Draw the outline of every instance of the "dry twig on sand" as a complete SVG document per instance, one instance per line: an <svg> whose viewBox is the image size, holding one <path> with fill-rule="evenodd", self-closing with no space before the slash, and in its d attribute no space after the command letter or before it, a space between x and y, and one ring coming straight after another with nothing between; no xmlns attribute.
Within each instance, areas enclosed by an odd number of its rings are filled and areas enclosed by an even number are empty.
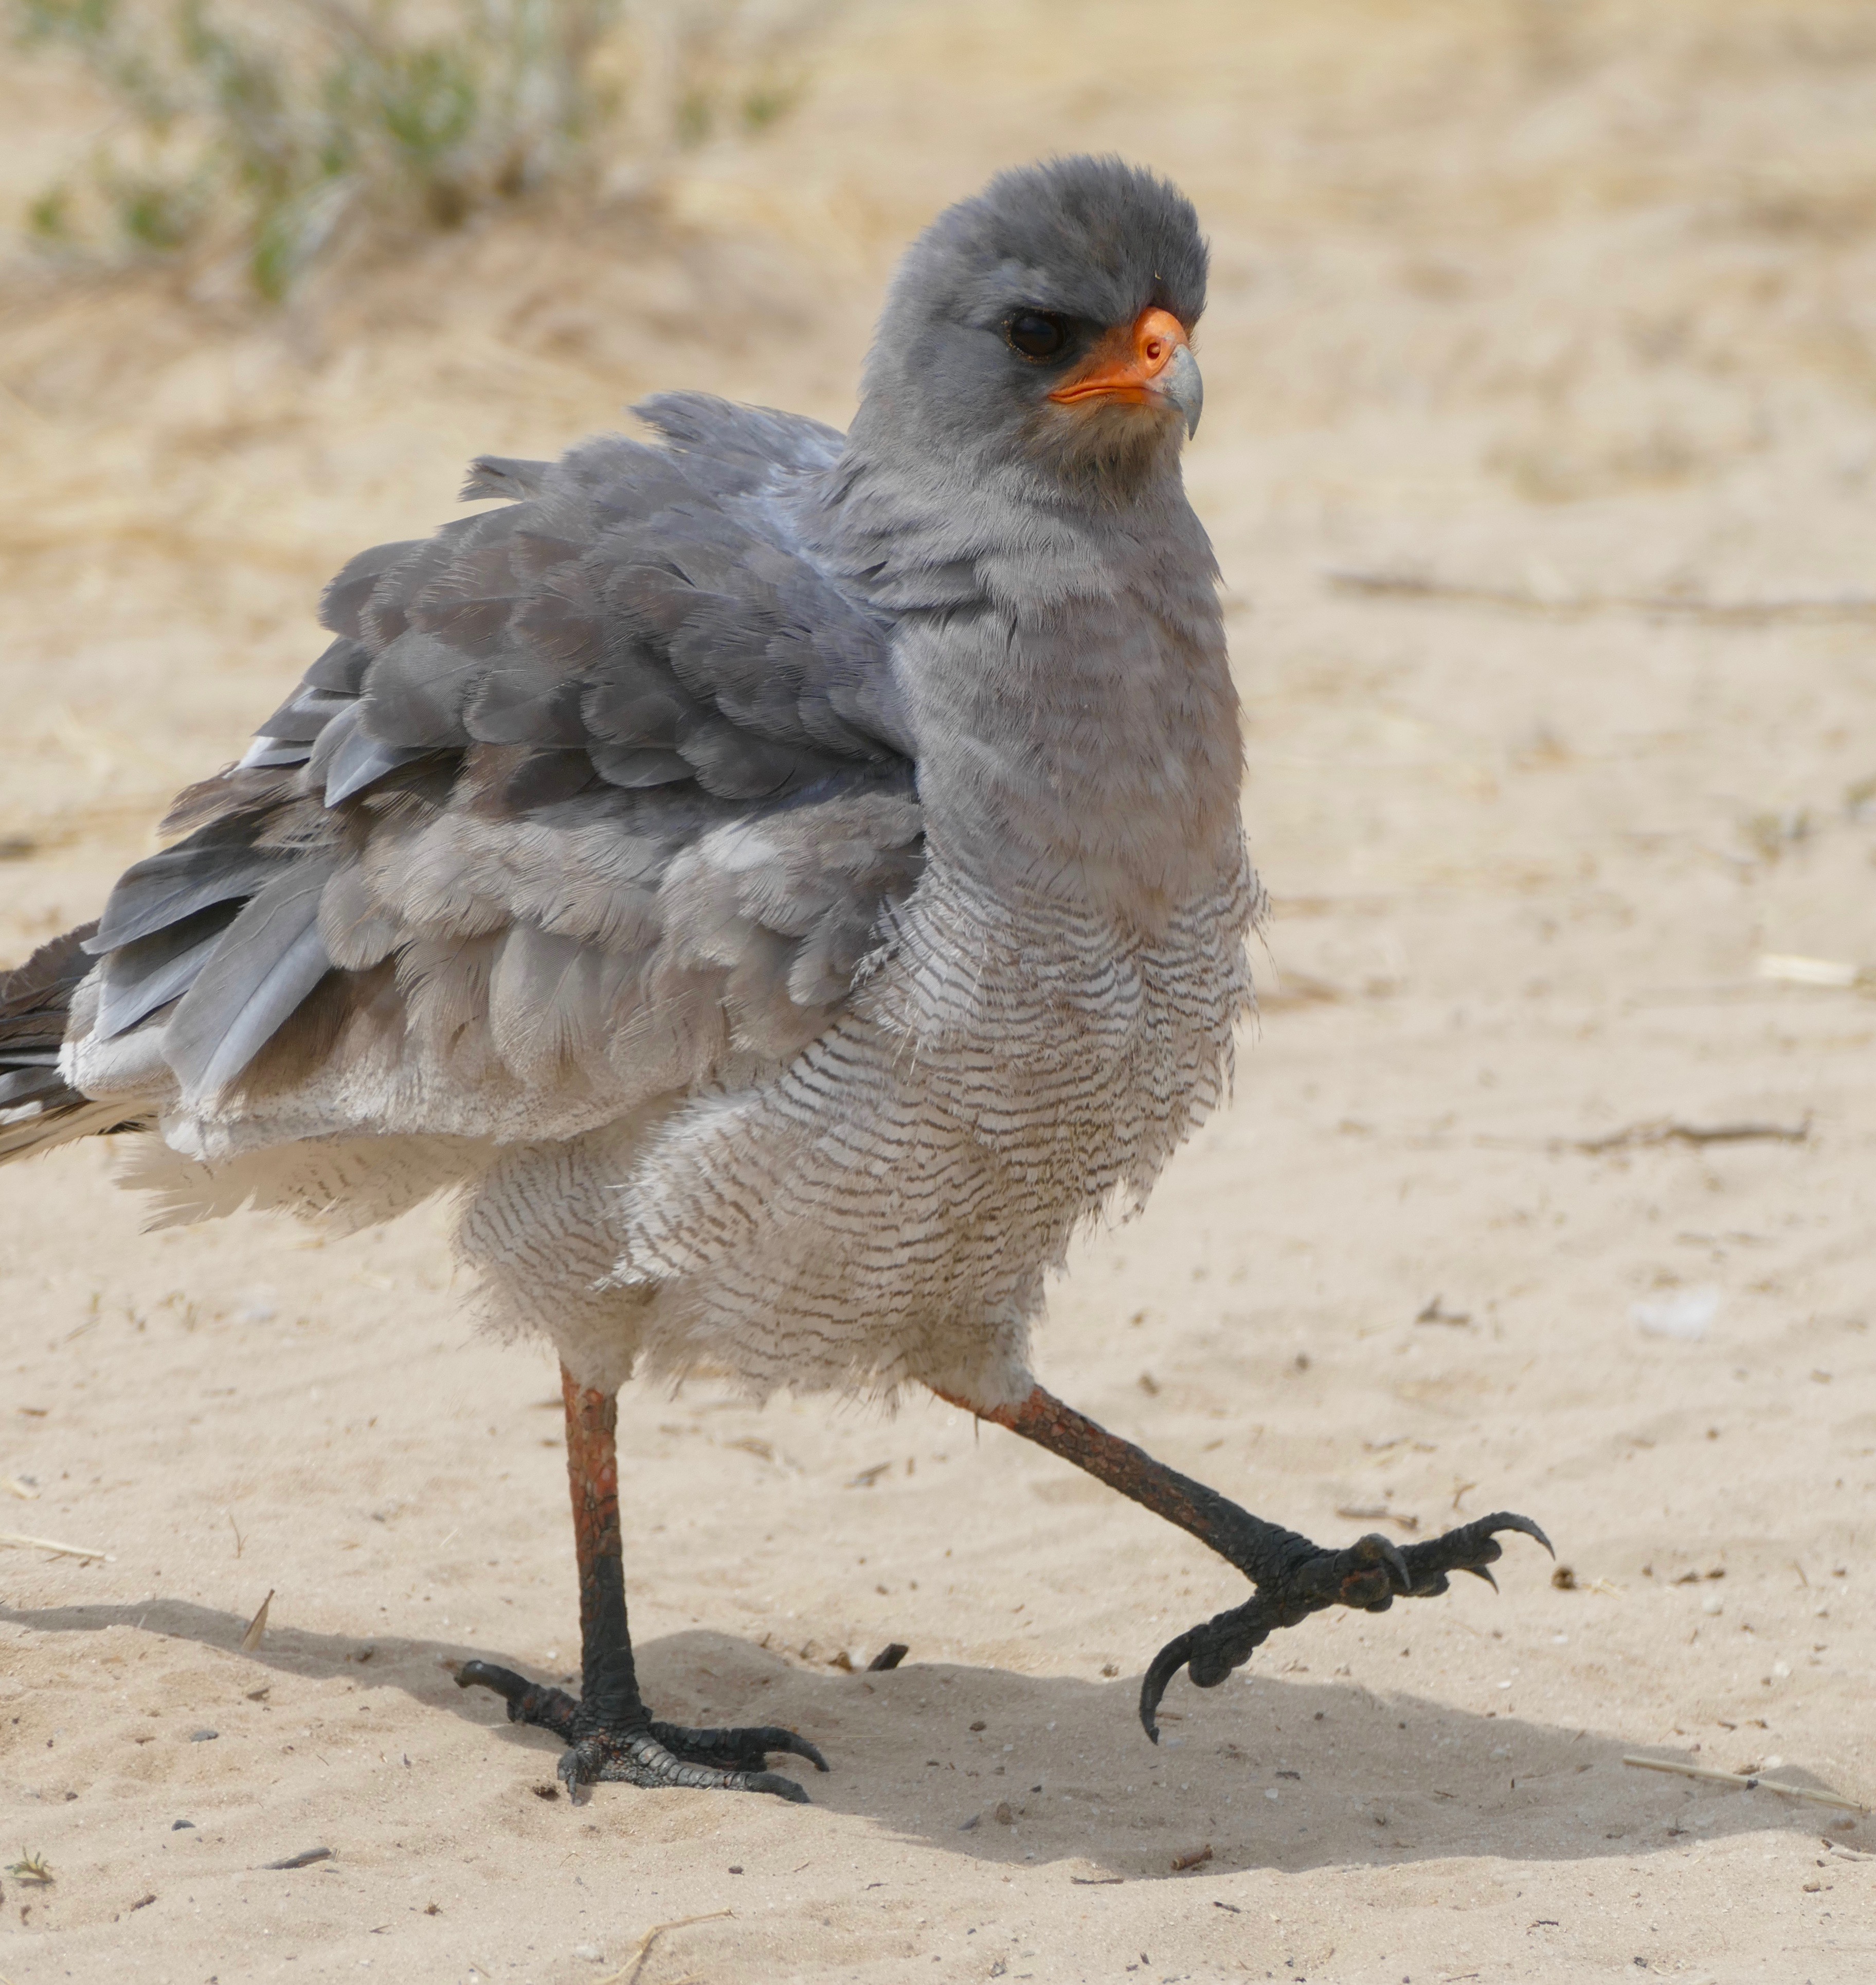
<svg viewBox="0 0 1876 1985"><path fill-rule="evenodd" d="M1711 1767L1696 1766L1677 1761L1649 1758L1628 1753L1622 1759L1625 1765L1729 1785L1740 1789L1766 1789L1785 1796L1866 1815L1873 1809L1858 1802L1835 1793L1750 1775L1731 1772Z"/></svg>
<svg viewBox="0 0 1876 1985"><path fill-rule="evenodd" d="M1338 1517L1351 1521L1386 1521L1410 1533L1417 1531L1421 1525L1418 1515L1398 1512L1384 1504L1337 1506L1335 1513Z"/></svg>
<svg viewBox="0 0 1876 1985"><path fill-rule="evenodd" d="M1756 975L1760 980L1826 989L1876 992L1876 969L1853 962L1792 954L1764 954L1756 960Z"/></svg>
<svg viewBox="0 0 1876 1985"><path fill-rule="evenodd" d="M267 1622L269 1610L275 1590L270 1588L244 1631L240 1644L241 1652L252 1653L258 1650L262 1642Z"/></svg>
<svg viewBox="0 0 1876 1985"><path fill-rule="evenodd" d="M288 1871L295 1870L334 1858L334 1850L327 1846L317 1846L300 1852L274 1862L262 1865L265 1871Z"/></svg>
<svg viewBox="0 0 1876 1985"><path fill-rule="evenodd" d="M1557 1140L1557 1147L1572 1149L1590 1154L1678 1142L1697 1147L1711 1144L1760 1140L1800 1143L1807 1140L1811 1120L1808 1116L1794 1127L1748 1121L1703 1127L1663 1119L1633 1124L1595 1139Z"/></svg>
<svg viewBox="0 0 1876 1985"><path fill-rule="evenodd" d="M1332 592L1357 596L1407 598L1492 606L1519 611L1578 615L1615 612L1694 619L1720 624L1754 625L1776 621L1829 622L1876 620L1876 598L1853 596L1832 598L1720 601L1679 595L1625 595L1543 592L1535 588L1456 581L1414 573L1337 569L1324 575Z"/></svg>
<svg viewBox="0 0 1876 1985"><path fill-rule="evenodd" d="M57 1555L108 1562L114 1561L110 1554L94 1548L76 1546L45 1538L18 1533L0 1533L0 1547L8 1547L43 1550Z"/></svg>
<svg viewBox="0 0 1876 1985"><path fill-rule="evenodd" d="M657 1940L668 1932L700 1923L733 1916L733 1911L727 1909L659 1923L646 1932L625 1967L599 1981L599 1985L635 1985Z"/></svg>

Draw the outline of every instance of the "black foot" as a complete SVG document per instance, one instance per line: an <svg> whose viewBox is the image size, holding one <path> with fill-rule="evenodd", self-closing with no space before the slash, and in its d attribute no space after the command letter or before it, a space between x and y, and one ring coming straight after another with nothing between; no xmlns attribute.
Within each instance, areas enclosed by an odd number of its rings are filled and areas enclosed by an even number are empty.
<svg viewBox="0 0 1876 1985"><path fill-rule="evenodd" d="M576 1802L581 1788L598 1781L624 1782L648 1788L674 1787L767 1792L795 1802L808 1802L807 1793L794 1779L766 1768L768 1752L800 1755L823 1772L829 1768L816 1745L797 1734L780 1728L694 1729L653 1721L635 1693L602 1691L594 1707L495 1664L471 1659L456 1671L459 1687L485 1686L505 1698L508 1719L549 1729L569 1746L557 1772Z"/></svg>
<svg viewBox="0 0 1876 1985"><path fill-rule="evenodd" d="M1159 1651L1143 1678L1139 1705L1140 1721L1151 1740L1159 1741L1155 1715L1167 1686L1182 1666L1200 1688L1216 1687L1274 1631L1297 1624L1314 1612L1337 1604L1377 1613L1388 1610L1397 1597L1431 1597L1446 1591L1451 1572L1466 1571L1497 1585L1487 1567L1502 1554L1495 1533L1512 1530L1532 1537L1556 1555L1542 1528L1524 1516L1501 1511L1404 1549L1376 1533L1335 1552L1294 1540L1301 1548L1278 1576L1264 1578L1250 1600L1184 1632Z"/></svg>

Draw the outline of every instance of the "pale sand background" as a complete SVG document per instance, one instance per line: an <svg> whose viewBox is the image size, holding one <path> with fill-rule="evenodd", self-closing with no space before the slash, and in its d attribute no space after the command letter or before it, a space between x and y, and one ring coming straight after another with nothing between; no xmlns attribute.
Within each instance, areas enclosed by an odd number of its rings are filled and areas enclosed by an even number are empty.
<svg viewBox="0 0 1876 1985"><path fill-rule="evenodd" d="M549 1360L465 1340L433 1214L340 1245L259 1220L146 1239L93 1147L0 1181L0 1459L2 1527L99 1546L104 1564L0 1553L0 1848L47 1856L54 1886L0 1876L5 1980L619 1980L651 1926L727 1909L657 1941L640 1981L1690 1977L1843 1982L1876 1976L1876 1825L1621 1767L1631 1747L1875 1795L1876 1443L1869 1224L1876 1192L1876 1009L1860 993L1758 979L1764 952L1875 962L1876 677L1876 8L1847 4L1021 4L863 6L835 34L801 116L688 176L676 250L611 222L487 230L275 329L160 280L75 291L15 273L0 320L5 604L4 956L92 912L176 785L229 758L314 649L316 586L356 546L440 521L472 451L552 452L652 388L698 385L842 419L882 279L904 237L992 166L1059 147L1118 147L1180 178L1213 231L1217 274L1201 346L1210 404L1190 474L1228 576L1252 755L1247 812L1277 907L1270 942L1285 986L1246 1046L1237 1099L1169 1174L1148 1216L1082 1248L1041 1341L1049 1383L1250 1506L1327 1537L1509 1506L1542 1520L1582 1590L1515 1540L1491 1594L1310 1623L1211 1694L1176 1683L1158 1753L1133 1721L1139 1666L1165 1637L1243 1592L1199 1547L1041 1454L928 1402L899 1413L629 1393L623 1410L632 1600L648 1686L666 1714L794 1722L834 1759L813 1805L604 1787L582 1811L539 1799L555 1752L444 1670L470 1651L555 1672L576 1645L570 1541ZM39 183L97 114L76 88L11 59L0 80L7 193ZM1587 1154L1571 1144L1653 1119L1811 1123L1807 1141ZM1700 1341L1643 1335L1631 1306L1709 1288L1719 1306ZM1514 601L1338 592L1344 570L1415 573ZM871 1679L828 1664L898 1637L911 1660ZM261 1651L237 1651L243 1623L276 1590ZM318 1844L336 1858L297 1874L259 1865ZM1839 603L1727 619L1707 604Z"/></svg>

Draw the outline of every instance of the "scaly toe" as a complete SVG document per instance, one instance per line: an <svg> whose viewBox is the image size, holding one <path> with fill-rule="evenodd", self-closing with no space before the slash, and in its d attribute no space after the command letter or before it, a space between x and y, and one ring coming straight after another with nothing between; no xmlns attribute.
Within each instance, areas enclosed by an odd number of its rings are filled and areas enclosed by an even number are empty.
<svg viewBox="0 0 1876 1985"><path fill-rule="evenodd" d="M1338 1583L1335 1595L1337 1603L1363 1611L1387 1611L1394 1597L1411 1591L1413 1583L1404 1554L1389 1539L1372 1533L1336 1556L1335 1563L1347 1566Z"/></svg>
<svg viewBox="0 0 1876 1985"><path fill-rule="evenodd" d="M765 1769L769 1753L799 1755L823 1774L831 1768L817 1747L797 1732L777 1726L717 1728L693 1728L653 1721L649 1726L653 1736L673 1755L687 1762L727 1769L760 1772Z"/></svg>
<svg viewBox="0 0 1876 1985"><path fill-rule="evenodd" d="M609 1781L628 1782L643 1787L764 1792L798 1803L809 1802L806 1792L793 1778L765 1770L726 1768L715 1763L693 1762L674 1755L647 1731L609 1741L601 1739L606 1759L598 1775Z"/></svg>

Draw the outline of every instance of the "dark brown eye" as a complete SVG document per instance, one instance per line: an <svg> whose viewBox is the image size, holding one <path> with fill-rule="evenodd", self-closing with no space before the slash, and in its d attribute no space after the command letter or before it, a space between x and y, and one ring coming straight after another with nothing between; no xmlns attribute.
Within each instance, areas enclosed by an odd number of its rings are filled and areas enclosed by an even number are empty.
<svg viewBox="0 0 1876 1985"><path fill-rule="evenodd" d="M1012 347L1026 358L1041 359L1053 356L1061 350L1067 339L1067 328L1062 318L1047 313L1026 311L1017 314L1007 326L1006 336Z"/></svg>

